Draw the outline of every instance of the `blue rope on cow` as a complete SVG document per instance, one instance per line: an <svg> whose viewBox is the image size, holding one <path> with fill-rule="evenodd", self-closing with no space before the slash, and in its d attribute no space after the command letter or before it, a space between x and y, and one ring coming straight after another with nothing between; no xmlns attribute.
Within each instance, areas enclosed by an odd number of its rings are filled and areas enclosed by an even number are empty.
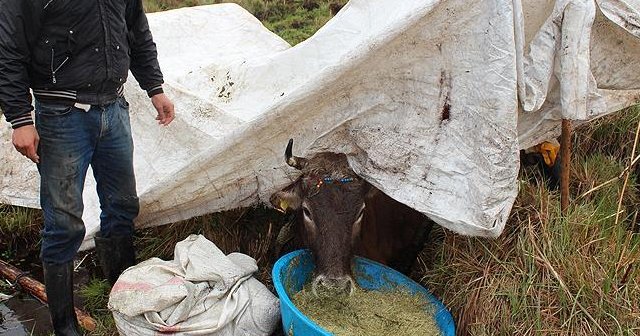
<svg viewBox="0 0 640 336"><path fill-rule="evenodd" d="M331 183L336 182L345 183L352 182L353 180L353 178L349 177L341 178L336 180L336 179L330 177L326 177L323 179L325 183Z"/></svg>
<svg viewBox="0 0 640 336"><path fill-rule="evenodd" d="M352 182L355 180L351 177L344 177L339 179L335 179L330 177L325 177L323 178L318 180L316 187L319 188L325 183L330 184L335 183L343 183L341 184Z"/></svg>

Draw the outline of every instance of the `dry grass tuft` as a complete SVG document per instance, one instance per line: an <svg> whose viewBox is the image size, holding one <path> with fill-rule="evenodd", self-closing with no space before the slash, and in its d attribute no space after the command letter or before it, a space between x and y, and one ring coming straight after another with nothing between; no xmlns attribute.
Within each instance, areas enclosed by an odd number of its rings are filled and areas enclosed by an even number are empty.
<svg viewBox="0 0 640 336"><path fill-rule="evenodd" d="M40 210L0 204L0 259L18 259L26 257L30 251L37 249L39 242L39 232L42 226L42 213Z"/></svg>
<svg viewBox="0 0 640 336"><path fill-rule="evenodd" d="M445 301L454 314L461 335L635 335L640 333L640 282L638 278L640 262L640 235L637 228L638 190L633 174L622 196L624 177L605 184L627 170L640 109L634 108L577 130L575 138L571 188L574 195L581 195L599 185L603 187L575 199L566 217L560 213L559 192L548 192L536 171L522 170L520 192L504 234L495 240L465 237L443 231L439 233L440 244L425 251L423 267L423 282ZM616 222L619 200L623 200L619 218ZM433 260L434 266L428 268L428 258ZM603 147L598 151L598 143Z"/></svg>
<svg viewBox="0 0 640 336"><path fill-rule="evenodd" d="M143 230L136 241L140 261L153 257L158 257L168 259L172 258L175 244L192 234L201 234L218 246L224 253L239 252L251 256L257 261L260 273L255 276L261 281L271 288L272 284L270 272L272 267L278 256L279 251L276 242L277 235L284 222L280 214L273 210L259 207L234 210L221 213L212 214L195 218L165 226Z"/></svg>

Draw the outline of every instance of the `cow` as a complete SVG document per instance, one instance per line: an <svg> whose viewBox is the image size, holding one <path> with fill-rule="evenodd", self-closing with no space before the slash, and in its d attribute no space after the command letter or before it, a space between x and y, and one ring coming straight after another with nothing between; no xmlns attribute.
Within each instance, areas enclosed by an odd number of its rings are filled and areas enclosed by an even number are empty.
<svg viewBox="0 0 640 336"><path fill-rule="evenodd" d="M290 140L285 151L285 160L288 165L301 171L301 175L291 184L282 190L273 194L270 199L271 204L280 211L297 213L296 240L310 248L316 267L312 287L313 292L317 295L319 289L333 291L352 292L355 287L352 271L352 259L355 254L386 264L405 273L409 271L418 254L422 249L433 224L426 216L392 199L357 175L349 166L346 155L341 153L323 152L315 155L310 159L292 156L293 140Z"/></svg>

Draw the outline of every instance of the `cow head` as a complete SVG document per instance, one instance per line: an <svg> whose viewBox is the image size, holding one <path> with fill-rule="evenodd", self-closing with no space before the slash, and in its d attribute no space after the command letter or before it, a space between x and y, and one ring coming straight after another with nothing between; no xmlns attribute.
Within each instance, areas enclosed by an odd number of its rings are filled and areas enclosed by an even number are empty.
<svg viewBox="0 0 640 336"><path fill-rule="evenodd" d="M285 153L286 162L291 166L301 171L302 175L292 184L283 190L275 193L271 198L271 204L282 211L297 211L303 222L306 241L313 254L316 267L315 277L312 283L312 289L317 296L319 286L332 291L353 291L354 285L351 268L354 241L359 237L365 206L365 195L369 189L369 184L357 176L350 168L345 154L327 153L320 153L309 159L292 156L292 140L290 140Z"/></svg>

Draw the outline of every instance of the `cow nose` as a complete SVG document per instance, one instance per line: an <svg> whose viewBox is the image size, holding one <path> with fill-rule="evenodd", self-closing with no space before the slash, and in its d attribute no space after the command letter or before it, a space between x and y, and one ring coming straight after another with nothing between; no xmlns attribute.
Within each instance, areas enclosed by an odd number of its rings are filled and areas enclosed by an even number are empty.
<svg viewBox="0 0 640 336"><path fill-rule="evenodd" d="M315 296L319 296L341 294L347 294L352 295L355 289L355 283L353 279L349 276L333 278L323 276L319 276L312 282L312 290Z"/></svg>

